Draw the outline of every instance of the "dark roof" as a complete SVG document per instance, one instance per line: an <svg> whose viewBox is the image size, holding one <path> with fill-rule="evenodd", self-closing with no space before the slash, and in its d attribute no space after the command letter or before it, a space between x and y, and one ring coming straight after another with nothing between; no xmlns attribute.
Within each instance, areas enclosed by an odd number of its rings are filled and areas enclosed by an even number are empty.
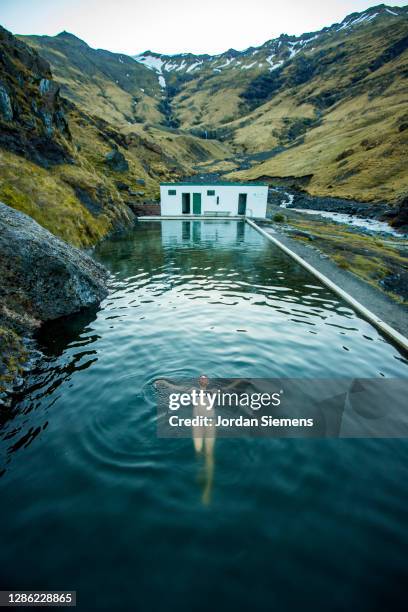
<svg viewBox="0 0 408 612"><path fill-rule="evenodd" d="M197 186L206 187L229 186L234 186L251 187L264 186L268 187L268 183L261 183L253 182L249 183L235 182L222 181L214 182L208 182L202 181L204 182L172 182L160 183L160 186L175 186L173 187L182 186Z"/></svg>

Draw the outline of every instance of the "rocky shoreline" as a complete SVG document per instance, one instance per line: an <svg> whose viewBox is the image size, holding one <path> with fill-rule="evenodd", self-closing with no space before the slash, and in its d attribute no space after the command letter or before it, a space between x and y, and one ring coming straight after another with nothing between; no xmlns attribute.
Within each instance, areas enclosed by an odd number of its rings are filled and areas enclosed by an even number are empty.
<svg viewBox="0 0 408 612"><path fill-rule="evenodd" d="M107 271L83 251L66 243L49 232L30 217L0 202L0 361L0 404L5 403L7 399L33 355L33 347L30 339L43 323L96 305L107 295Z"/></svg>
<svg viewBox="0 0 408 612"><path fill-rule="evenodd" d="M354 215L357 217L389 222L388 223L394 228L408 233L408 196L395 205L391 205L386 202L369 203L324 196L311 196L307 192L279 187L270 187L268 197L268 202L273 205L280 206L284 195L286 195L287 203L286 208L292 208L308 210L316 210Z"/></svg>

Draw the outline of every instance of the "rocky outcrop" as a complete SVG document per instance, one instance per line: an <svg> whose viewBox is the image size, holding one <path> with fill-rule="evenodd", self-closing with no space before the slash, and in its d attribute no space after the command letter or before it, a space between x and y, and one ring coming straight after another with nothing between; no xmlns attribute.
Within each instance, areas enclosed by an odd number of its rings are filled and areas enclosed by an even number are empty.
<svg viewBox="0 0 408 612"><path fill-rule="evenodd" d="M0 146L45 167L58 163L71 162L71 155L67 143L71 137L65 114L64 105L59 93L59 86L53 81L49 64L32 49L20 41L4 28L0 27Z"/></svg>
<svg viewBox="0 0 408 612"><path fill-rule="evenodd" d="M0 83L0 113L6 121L11 121L13 118L13 110L10 97L4 85Z"/></svg>
<svg viewBox="0 0 408 612"><path fill-rule="evenodd" d="M393 215L390 221L391 225L396 228L404 232L408 232L408 195L403 198L398 202L393 211Z"/></svg>
<svg viewBox="0 0 408 612"><path fill-rule="evenodd" d="M59 317L99 303L107 294L106 286L107 272L89 256L80 250L67 244L53 235L28 216L0 203L0 276L2 280L0 288L2 302L11 305L12 309L20 313L24 312L42 321Z"/></svg>
<svg viewBox="0 0 408 612"><path fill-rule="evenodd" d="M10 371L10 351L14 350L12 362L17 364L22 344L21 337L28 335L44 321L70 314L91 306L96 306L107 294L106 282L107 274L106 270L89 256L80 250L67 244L53 235L28 216L0 203L0 356L2 363L0 370L0 393L3 380L10 381L13 375Z"/></svg>
<svg viewBox="0 0 408 612"><path fill-rule="evenodd" d="M106 164L113 170L117 172L127 172L129 169L129 165L124 155L119 151L117 147L115 147L106 155L105 160Z"/></svg>

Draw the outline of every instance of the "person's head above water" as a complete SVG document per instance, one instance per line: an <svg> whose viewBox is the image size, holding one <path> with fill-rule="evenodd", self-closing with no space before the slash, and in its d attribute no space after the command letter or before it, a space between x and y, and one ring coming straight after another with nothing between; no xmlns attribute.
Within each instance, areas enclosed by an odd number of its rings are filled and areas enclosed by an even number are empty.
<svg viewBox="0 0 408 612"><path fill-rule="evenodd" d="M208 385L209 384L209 380L207 376L205 375L201 375L198 380L200 387L206 388Z"/></svg>

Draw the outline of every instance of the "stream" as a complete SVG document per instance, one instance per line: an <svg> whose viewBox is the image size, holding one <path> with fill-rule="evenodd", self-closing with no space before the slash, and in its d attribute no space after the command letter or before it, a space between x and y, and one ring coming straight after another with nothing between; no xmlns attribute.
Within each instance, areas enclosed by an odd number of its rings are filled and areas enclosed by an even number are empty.
<svg viewBox="0 0 408 612"><path fill-rule="evenodd" d="M314 216L318 216L325 219L331 220L337 223L357 228L361 230L365 230L371 234L389 235L398 238L406 238L406 235L396 230L386 222L371 218L366 218L347 213L323 210L317 210L310 208L302 208L294 207L293 203L295 199L295 194L290 192L278 189L271 189L279 193L280 201L279 207L289 209L300 213Z"/></svg>

